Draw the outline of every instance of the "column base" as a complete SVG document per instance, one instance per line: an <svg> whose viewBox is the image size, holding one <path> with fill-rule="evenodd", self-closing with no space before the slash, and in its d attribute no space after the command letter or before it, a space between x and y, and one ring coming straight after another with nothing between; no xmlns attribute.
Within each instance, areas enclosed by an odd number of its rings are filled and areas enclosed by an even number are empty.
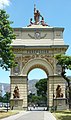
<svg viewBox="0 0 71 120"><path fill-rule="evenodd" d="M23 107L23 99L15 98L14 99L10 99L10 105L12 110L27 110L27 107Z"/></svg>
<svg viewBox="0 0 71 120"><path fill-rule="evenodd" d="M64 110L68 109L68 106L66 104L66 98L55 98L54 101L54 107L58 108L56 109L59 110Z"/></svg>

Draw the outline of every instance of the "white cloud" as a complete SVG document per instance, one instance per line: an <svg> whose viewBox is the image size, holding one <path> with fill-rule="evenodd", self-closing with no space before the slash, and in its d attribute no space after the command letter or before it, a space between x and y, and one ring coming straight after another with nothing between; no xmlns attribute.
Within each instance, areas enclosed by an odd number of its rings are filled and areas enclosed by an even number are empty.
<svg viewBox="0 0 71 120"><path fill-rule="evenodd" d="M3 8L10 5L10 0L0 0L0 9L4 9Z"/></svg>

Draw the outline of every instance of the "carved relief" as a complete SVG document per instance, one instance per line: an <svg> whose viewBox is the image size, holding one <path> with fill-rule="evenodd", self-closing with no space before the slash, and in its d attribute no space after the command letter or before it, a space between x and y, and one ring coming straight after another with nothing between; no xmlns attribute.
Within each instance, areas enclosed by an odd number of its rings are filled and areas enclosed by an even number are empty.
<svg viewBox="0 0 71 120"><path fill-rule="evenodd" d="M38 58L43 59L47 61L53 66L54 63L53 56L48 54L39 54L38 52L40 51L36 50L37 52L37 54L35 53L36 54L24 55L22 54L21 56L17 56L15 60L17 62L17 66L14 68L13 69L13 74L18 75L16 74L20 74L22 69L28 61L33 59ZM45 50L45 52L46 52L46 51Z"/></svg>
<svg viewBox="0 0 71 120"><path fill-rule="evenodd" d="M13 67L13 74L19 74L20 72L20 62L16 62L16 67Z"/></svg>
<svg viewBox="0 0 71 120"><path fill-rule="evenodd" d="M55 64L52 62L54 62L52 56L48 55L41 55L41 58L45 58L51 65Z"/></svg>
<svg viewBox="0 0 71 120"><path fill-rule="evenodd" d="M33 37L31 34L28 34L29 37L33 39L44 39L47 35L48 34L44 34L42 37L39 32L35 32Z"/></svg>
<svg viewBox="0 0 71 120"><path fill-rule="evenodd" d="M12 74L17 75L20 73L20 68L21 64L20 66L21 61L21 57L19 56L15 58L15 61L16 65L17 66L13 67L12 72Z"/></svg>
<svg viewBox="0 0 71 120"><path fill-rule="evenodd" d="M15 48L17 49L13 49L13 52L16 54L25 54L29 56L29 54L38 54L36 53L43 54L48 54L49 53L51 55L58 54L56 53L62 52L62 54L65 50L65 48L59 48L47 49L48 50L42 49L36 49L38 50L35 49L31 50L33 49L29 50L30 49L25 50L22 48ZM20 59L20 58L19 57L19 59Z"/></svg>
<svg viewBox="0 0 71 120"><path fill-rule="evenodd" d="M60 65L56 64L56 74L62 75L61 74L62 69Z"/></svg>
<svg viewBox="0 0 71 120"><path fill-rule="evenodd" d="M28 35L29 37L33 39L35 39L35 37L29 34Z"/></svg>
<svg viewBox="0 0 71 120"><path fill-rule="evenodd" d="M58 32L58 30L55 34L55 38L59 39L58 38L60 39L64 37L63 36L62 32Z"/></svg>
<svg viewBox="0 0 71 120"><path fill-rule="evenodd" d="M15 61L20 62L21 61L21 57L19 56L18 55L15 59Z"/></svg>
<svg viewBox="0 0 71 120"><path fill-rule="evenodd" d="M16 63L17 65L14 69L14 73L19 73L20 71L20 65L17 61Z"/></svg>
<svg viewBox="0 0 71 120"><path fill-rule="evenodd" d="M31 58L31 56L23 56L22 58L22 62L25 63L27 63Z"/></svg>
<svg viewBox="0 0 71 120"><path fill-rule="evenodd" d="M30 60L37 58L43 59L47 60L53 67L54 62L53 64L53 60L52 56L46 55L34 54L36 55L24 56L23 55L22 62L22 69L26 63Z"/></svg>

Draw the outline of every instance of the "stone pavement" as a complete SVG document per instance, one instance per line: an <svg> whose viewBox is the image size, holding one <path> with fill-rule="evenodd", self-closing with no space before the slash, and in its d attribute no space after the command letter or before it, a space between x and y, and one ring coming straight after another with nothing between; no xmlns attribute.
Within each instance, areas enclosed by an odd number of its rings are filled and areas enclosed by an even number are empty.
<svg viewBox="0 0 71 120"><path fill-rule="evenodd" d="M48 111L26 111L28 112L24 111L21 111L20 113L6 118L2 119L0 119L1 120L56 120L56 118L52 115L53 114Z"/></svg>
<svg viewBox="0 0 71 120"><path fill-rule="evenodd" d="M56 118L52 115L53 114L48 111L44 111L44 120L56 120Z"/></svg>

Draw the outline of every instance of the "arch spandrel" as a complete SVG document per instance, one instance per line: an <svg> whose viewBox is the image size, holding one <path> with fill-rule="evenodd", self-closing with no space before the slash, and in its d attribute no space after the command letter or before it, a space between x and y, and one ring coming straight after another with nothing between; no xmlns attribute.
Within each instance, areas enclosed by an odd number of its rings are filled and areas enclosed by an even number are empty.
<svg viewBox="0 0 71 120"><path fill-rule="evenodd" d="M46 74L50 76L53 75L53 67L52 66L48 61L41 59L36 58L36 59L29 60L28 63L26 63L22 70L21 74L23 75L27 75L31 70L35 68L39 68L43 69L46 73Z"/></svg>

